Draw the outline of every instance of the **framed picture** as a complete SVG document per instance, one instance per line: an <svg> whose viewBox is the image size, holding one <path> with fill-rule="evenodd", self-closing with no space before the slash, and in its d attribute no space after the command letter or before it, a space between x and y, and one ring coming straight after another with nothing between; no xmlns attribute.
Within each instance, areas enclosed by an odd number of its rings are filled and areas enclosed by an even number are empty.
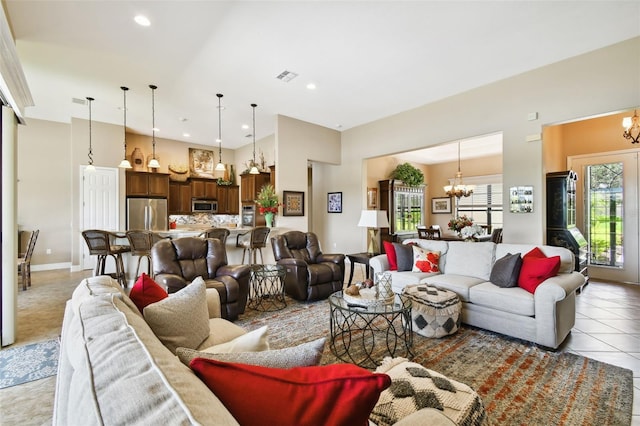
<svg viewBox="0 0 640 426"><path fill-rule="evenodd" d="M190 175L193 177L214 178L214 152L211 150L189 148L189 161Z"/></svg>
<svg viewBox="0 0 640 426"><path fill-rule="evenodd" d="M367 208L370 209L377 209L377 188L367 188Z"/></svg>
<svg viewBox="0 0 640 426"><path fill-rule="evenodd" d="M298 191L283 191L283 216L304 216L304 192Z"/></svg>
<svg viewBox="0 0 640 426"><path fill-rule="evenodd" d="M451 197L433 197L432 200L432 214L448 213L448 214L452 213L452 202Z"/></svg>
<svg viewBox="0 0 640 426"><path fill-rule="evenodd" d="M510 188L510 212L515 213L533 213L533 186L515 186Z"/></svg>
<svg viewBox="0 0 640 426"><path fill-rule="evenodd" d="M342 213L342 192L329 192L327 198L327 208L328 213Z"/></svg>

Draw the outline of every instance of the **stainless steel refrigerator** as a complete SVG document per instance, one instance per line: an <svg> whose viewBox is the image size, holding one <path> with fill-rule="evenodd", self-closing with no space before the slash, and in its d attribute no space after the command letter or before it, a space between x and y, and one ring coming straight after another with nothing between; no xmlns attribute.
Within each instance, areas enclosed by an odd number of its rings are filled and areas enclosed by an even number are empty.
<svg viewBox="0 0 640 426"><path fill-rule="evenodd" d="M168 218L167 199L136 198L127 198L127 230L143 230L158 231L167 230L168 224Z"/></svg>

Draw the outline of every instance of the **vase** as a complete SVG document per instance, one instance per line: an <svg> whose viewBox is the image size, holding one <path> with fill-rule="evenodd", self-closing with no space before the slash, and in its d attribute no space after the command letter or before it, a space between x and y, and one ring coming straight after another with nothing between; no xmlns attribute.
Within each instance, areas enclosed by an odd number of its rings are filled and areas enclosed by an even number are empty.
<svg viewBox="0 0 640 426"><path fill-rule="evenodd" d="M375 283L377 290L377 297L383 300L387 303L393 302L395 296L392 289L392 275L388 272L379 272L375 274Z"/></svg>
<svg viewBox="0 0 640 426"><path fill-rule="evenodd" d="M264 214L266 215L265 216L266 226L268 227L272 227L273 225L274 213L268 212Z"/></svg>

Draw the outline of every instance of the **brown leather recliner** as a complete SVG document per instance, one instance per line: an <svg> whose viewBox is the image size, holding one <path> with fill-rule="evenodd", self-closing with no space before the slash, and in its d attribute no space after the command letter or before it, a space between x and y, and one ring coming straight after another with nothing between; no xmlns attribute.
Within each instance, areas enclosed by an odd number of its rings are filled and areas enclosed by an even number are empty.
<svg viewBox="0 0 640 426"><path fill-rule="evenodd" d="M186 237L173 240L163 240L156 243L151 250L154 279L158 284L166 288L169 294L175 292L183 288L194 280L197 276L202 276L208 288L215 288L220 296L222 317L229 320L234 320L245 311L249 289L250 269L249 265L227 265L227 259L225 247L219 239L206 239L195 237Z"/></svg>
<svg viewBox="0 0 640 426"><path fill-rule="evenodd" d="M297 300L308 301L327 298L331 294L342 289L344 280L344 254L322 254L316 234L310 232L290 231L271 238L274 257L278 264L286 267L285 290L288 295Z"/></svg>

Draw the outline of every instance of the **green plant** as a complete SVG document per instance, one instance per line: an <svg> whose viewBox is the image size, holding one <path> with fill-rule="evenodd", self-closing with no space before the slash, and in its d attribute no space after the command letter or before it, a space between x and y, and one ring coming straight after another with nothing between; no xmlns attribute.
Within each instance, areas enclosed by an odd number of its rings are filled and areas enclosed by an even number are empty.
<svg viewBox="0 0 640 426"><path fill-rule="evenodd" d="M278 198L274 187L270 184L266 184L261 188L257 198L255 201L258 205L260 214L271 213L277 213L279 205Z"/></svg>
<svg viewBox="0 0 640 426"><path fill-rule="evenodd" d="M401 180L405 184L409 186L418 186L424 184L424 176L422 172L418 169L408 163L404 163L397 166L396 168L391 174L390 178Z"/></svg>

